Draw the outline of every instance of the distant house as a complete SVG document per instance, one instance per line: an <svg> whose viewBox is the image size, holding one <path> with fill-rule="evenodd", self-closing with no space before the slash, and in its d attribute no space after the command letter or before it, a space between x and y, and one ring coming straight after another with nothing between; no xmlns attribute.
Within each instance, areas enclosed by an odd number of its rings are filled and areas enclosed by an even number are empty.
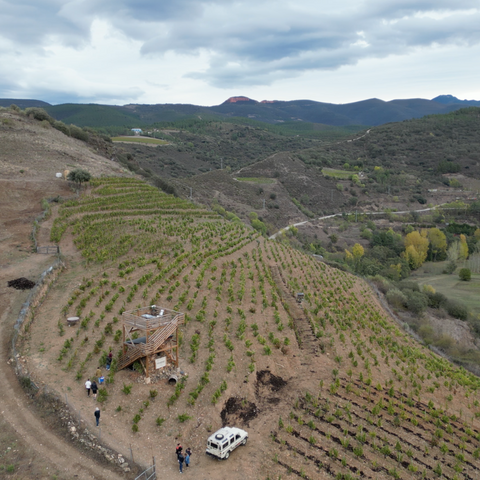
<svg viewBox="0 0 480 480"><path fill-rule="evenodd" d="M139 135L142 134L142 129L138 128L132 128L131 131L133 131L135 135Z"/></svg>

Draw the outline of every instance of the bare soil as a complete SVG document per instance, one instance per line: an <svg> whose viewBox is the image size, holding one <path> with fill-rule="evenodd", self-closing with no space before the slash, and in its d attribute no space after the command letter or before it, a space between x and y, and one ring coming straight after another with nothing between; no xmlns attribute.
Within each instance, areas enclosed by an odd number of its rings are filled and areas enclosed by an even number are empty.
<svg viewBox="0 0 480 480"><path fill-rule="evenodd" d="M2 122L0 126L0 203L2 207L0 223L0 361L5 365L0 400L0 478L31 479L71 478L88 479L118 479L120 474L99 464L57 435L58 418L49 416L44 410L41 418L30 398L20 385L11 365L6 366L11 357L11 341L14 323L30 292L8 288L8 281L24 277L34 281L53 263L53 257L33 253L31 236L34 219L41 213L41 202L43 198L74 195L67 181L55 178L55 173L76 167L82 167L97 175L120 171L117 165L87 149L82 142L67 137L52 128L43 128L40 123L13 113L1 113ZM43 241L48 242L48 232L40 232Z"/></svg>

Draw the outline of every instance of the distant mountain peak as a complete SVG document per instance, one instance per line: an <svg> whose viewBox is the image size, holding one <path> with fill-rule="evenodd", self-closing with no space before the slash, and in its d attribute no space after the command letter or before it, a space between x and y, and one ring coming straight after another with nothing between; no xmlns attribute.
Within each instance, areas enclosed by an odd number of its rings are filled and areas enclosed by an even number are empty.
<svg viewBox="0 0 480 480"><path fill-rule="evenodd" d="M257 104L258 103L257 101L244 96L233 96L235 97L231 97L224 102L223 103L223 104L238 103L253 103Z"/></svg>
<svg viewBox="0 0 480 480"><path fill-rule="evenodd" d="M431 100L445 105L458 104L463 104L467 106L480 106L480 101L472 100L461 100L456 97L452 95L448 94L449 95L441 95L434 98Z"/></svg>

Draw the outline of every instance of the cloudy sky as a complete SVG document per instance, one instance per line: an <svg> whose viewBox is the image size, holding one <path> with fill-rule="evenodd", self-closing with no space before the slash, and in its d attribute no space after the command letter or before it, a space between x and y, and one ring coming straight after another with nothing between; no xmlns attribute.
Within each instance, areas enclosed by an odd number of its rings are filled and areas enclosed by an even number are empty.
<svg viewBox="0 0 480 480"><path fill-rule="evenodd" d="M199 105L216 105L233 95L244 95L257 100L270 99L284 100L307 99L336 103L347 103L374 97L389 100L397 98L432 98L441 94L451 94L463 99L480 99L480 0L134 0L0 0L0 98L34 98L55 104L68 102L116 104L141 103L191 103Z"/></svg>

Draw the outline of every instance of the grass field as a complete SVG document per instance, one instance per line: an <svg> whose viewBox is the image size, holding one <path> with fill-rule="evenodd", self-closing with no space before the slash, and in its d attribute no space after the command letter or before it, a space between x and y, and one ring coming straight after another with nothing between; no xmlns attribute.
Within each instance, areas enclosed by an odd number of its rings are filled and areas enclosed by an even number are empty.
<svg viewBox="0 0 480 480"><path fill-rule="evenodd" d="M164 145L169 143L167 141L154 138L146 137L121 136L117 137L112 137L112 141L115 142L125 142L140 143L147 144Z"/></svg>
<svg viewBox="0 0 480 480"><path fill-rule="evenodd" d="M327 175L333 177L341 179L348 179L353 175L358 173L354 171L348 171L329 168L322 168L322 171L323 175Z"/></svg>
<svg viewBox="0 0 480 480"><path fill-rule="evenodd" d="M236 180L244 182L247 182L261 184L271 184L275 183L275 180L270 178L258 177L236 177Z"/></svg>
<svg viewBox="0 0 480 480"><path fill-rule="evenodd" d="M450 299L459 301L475 314L480 314L480 274L472 274L471 281L467 282L460 280L457 273L449 275L443 274L435 274L434 272L426 273L421 273L411 278L421 285L427 284L432 286L437 291L443 294Z"/></svg>

